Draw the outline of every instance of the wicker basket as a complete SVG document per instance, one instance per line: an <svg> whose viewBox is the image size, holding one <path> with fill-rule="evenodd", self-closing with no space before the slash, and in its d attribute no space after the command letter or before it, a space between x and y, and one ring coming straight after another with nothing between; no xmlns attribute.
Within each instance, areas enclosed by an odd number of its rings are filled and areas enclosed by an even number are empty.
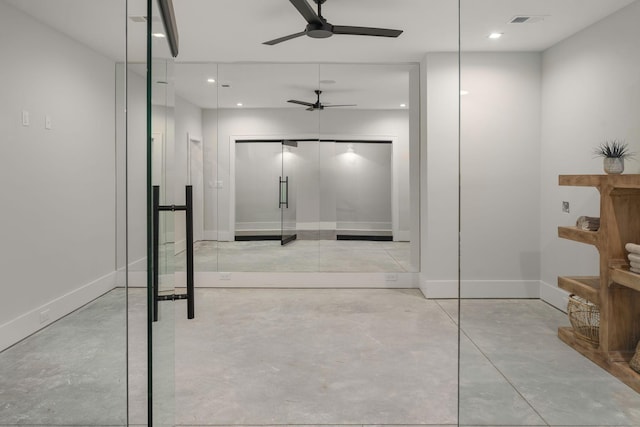
<svg viewBox="0 0 640 427"><path fill-rule="evenodd" d="M599 345L599 335L600 313L598 305L587 300L572 294L569 298L567 310L570 322L577 337L586 341L595 346Z"/></svg>

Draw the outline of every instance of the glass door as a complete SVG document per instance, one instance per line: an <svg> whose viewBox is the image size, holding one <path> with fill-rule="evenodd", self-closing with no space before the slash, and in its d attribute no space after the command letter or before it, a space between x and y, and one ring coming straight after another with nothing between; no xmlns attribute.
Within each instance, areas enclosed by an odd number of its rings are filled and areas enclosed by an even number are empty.
<svg viewBox="0 0 640 427"><path fill-rule="evenodd" d="M183 242L183 226L176 226L183 217L175 211L184 211L184 206L177 203L177 186L175 180L175 130L174 47L171 41L172 28L171 21L172 12L169 1L149 2L147 36L147 220L147 330L148 394L147 417L149 426L173 426L175 422L175 335L176 307L173 301L181 298L176 291L175 265L177 242Z"/></svg>
<svg viewBox="0 0 640 427"><path fill-rule="evenodd" d="M295 152L298 146L298 142L290 140L283 140L281 146L281 160L282 172L279 181L280 182L279 197L279 204L281 216L281 245L285 245L297 239L296 208L296 191L295 168Z"/></svg>

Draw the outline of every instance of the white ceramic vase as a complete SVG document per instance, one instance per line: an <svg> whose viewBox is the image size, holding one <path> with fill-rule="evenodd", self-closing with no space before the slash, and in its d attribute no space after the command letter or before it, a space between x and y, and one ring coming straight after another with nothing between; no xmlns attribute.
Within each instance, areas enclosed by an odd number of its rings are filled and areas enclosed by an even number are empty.
<svg viewBox="0 0 640 427"><path fill-rule="evenodd" d="M624 159L619 157L605 157L603 162L604 170L607 174L621 174L624 170Z"/></svg>

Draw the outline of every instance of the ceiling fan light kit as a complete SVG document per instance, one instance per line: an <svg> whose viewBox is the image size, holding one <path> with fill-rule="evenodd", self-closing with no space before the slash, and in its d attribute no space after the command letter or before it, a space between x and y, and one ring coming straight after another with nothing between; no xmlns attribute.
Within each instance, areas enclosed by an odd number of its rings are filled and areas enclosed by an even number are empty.
<svg viewBox="0 0 640 427"><path fill-rule="evenodd" d="M307 21L307 25L304 31L292 34L262 43L268 45L273 45L305 35L312 38L328 38L335 34L342 35L355 35L397 38L404 31L400 30L368 27L348 26L331 25L322 15L322 4L327 0L314 0L317 4L317 13L309 4L306 0L290 0L291 3L303 17Z"/></svg>

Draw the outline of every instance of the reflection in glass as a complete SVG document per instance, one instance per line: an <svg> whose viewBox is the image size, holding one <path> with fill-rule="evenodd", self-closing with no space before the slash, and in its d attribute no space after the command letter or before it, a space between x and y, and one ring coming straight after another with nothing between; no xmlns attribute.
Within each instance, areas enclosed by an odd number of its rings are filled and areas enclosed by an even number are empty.
<svg viewBox="0 0 640 427"><path fill-rule="evenodd" d="M466 425L637 425L640 421L640 376L627 369L626 361L640 337L637 331L637 296L606 280L610 263L626 255L619 237L635 239L625 218L616 213L617 227L601 230L597 239L573 238L576 242L559 238L558 226L574 226L578 215L602 216L603 223L607 213L600 211L600 196L595 189L559 185L559 174L602 174L600 163L591 158L594 147L607 138L623 138L639 149L637 126L639 79L637 71L640 55L637 45L640 3L636 1L581 1L535 1L535 15L528 15L533 2L461 0L460 109L461 231L461 362L460 423ZM601 308L600 342L596 347L574 336L566 314L568 291L592 298ZM634 189L615 203L637 203ZM623 313L636 313L616 327L606 326L626 318ZM504 33L498 40L489 38L489 31ZM611 338L623 333L626 344ZM568 212L562 212L562 201L569 203Z"/></svg>
<svg viewBox="0 0 640 427"><path fill-rule="evenodd" d="M83 0L38 2L3 0L0 4L0 51L6 60L2 62L0 106L0 176L3 182L0 233L3 245L0 267L3 277L0 304L0 425L127 425L127 280L121 269L124 263L126 238L121 232L125 224L120 186L124 181L121 145L123 135L115 130L114 124L123 122L126 93L122 68L116 73L116 65L125 63L125 2L111 2L110 6L100 10L86 9L81 20L85 22L100 22L114 30L112 41L116 47L110 54L98 53L92 43L70 37L67 18L58 12L66 8L81 9Z"/></svg>

